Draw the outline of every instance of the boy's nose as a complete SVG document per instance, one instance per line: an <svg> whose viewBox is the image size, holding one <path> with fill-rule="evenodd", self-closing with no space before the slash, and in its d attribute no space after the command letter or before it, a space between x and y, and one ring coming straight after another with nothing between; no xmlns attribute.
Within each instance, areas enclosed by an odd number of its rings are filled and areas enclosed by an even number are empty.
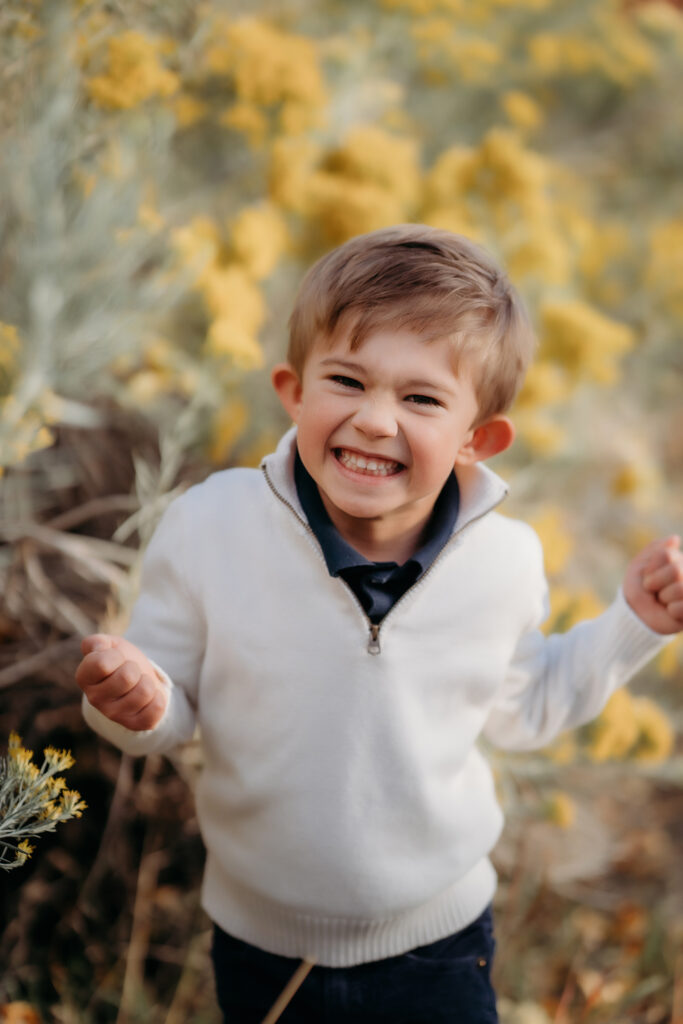
<svg viewBox="0 0 683 1024"><path fill-rule="evenodd" d="M385 402L374 399L368 399L357 408L352 419L353 425L361 432L369 437L391 437L396 436L398 429L395 413L389 402Z"/></svg>

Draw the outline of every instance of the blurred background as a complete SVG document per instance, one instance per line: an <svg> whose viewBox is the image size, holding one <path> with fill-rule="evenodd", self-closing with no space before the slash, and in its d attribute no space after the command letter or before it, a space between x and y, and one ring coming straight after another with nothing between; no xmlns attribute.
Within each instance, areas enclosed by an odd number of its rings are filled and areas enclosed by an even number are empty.
<svg viewBox="0 0 683 1024"><path fill-rule="evenodd" d="M514 410L519 440L494 466L513 488L505 512L528 519L542 537L553 595L549 629L564 629L610 602L627 560L649 540L681 530L683 441L683 103L683 9L673 0L254 0L247 4L222 0L2 0L0 27L0 755L14 729L39 760L45 745L71 749L77 763L66 774L88 804L82 817L39 839L32 857L0 877L0 1020L22 1023L218 1022L208 961L210 927L197 902L203 855L191 798L200 756L192 745L172 759L130 760L85 729L74 679L81 635L125 628L144 546L168 500L215 469L256 464L288 426L269 391L268 367L283 356L292 297L306 267L335 243L395 222L418 221L458 231L483 243L505 266L528 303L539 337L539 355ZM495 856L501 882L495 905L499 947L495 969L502 1024L659 1024L683 1021L683 654L676 642L610 702L598 721L535 755L492 757L508 824Z"/></svg>

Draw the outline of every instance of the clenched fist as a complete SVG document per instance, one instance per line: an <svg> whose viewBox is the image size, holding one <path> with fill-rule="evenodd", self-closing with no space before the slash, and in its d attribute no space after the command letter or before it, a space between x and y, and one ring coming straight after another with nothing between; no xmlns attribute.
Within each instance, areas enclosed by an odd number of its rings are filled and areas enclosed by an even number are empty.
<svg viewBox="0 0 683 1024"><path fill-rule="evenodd" d="M84 656L75 674L76 681L86 696L90 704L111 720L133 731L142 731L154 728L163 716L168 701L168 690L145 655L134 645L121 637L105 634L97 634L84 638L80 647Z"/></svg>
<svg viewBox="0 0 683 1024"><path fill-rule="evenodd" d="M662 634L672 634L683 630L683 554L680 549L680 539L676 534L651 543L632 560L627 569L624 581L624 593L629 604L639 617L653 630Z"/></svg>

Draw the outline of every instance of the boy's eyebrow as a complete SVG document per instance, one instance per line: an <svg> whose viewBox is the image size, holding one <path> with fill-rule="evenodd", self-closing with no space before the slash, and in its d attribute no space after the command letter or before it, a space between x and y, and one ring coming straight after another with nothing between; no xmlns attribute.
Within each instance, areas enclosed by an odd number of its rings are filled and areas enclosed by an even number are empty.
<svg viewBox="0 0 683 1024"><path fill-rule="evenodd" d="M354 373L363 374L367 372L365 367L360 364L347 360L336 357L328 357L321 360L319 365L322 367L333 366L340 367ZM444 394L452 394L452 389L448 388L429 380L421 379L411 379L402 382L404 387L409 388L423 389L440 392Z"/></svg>

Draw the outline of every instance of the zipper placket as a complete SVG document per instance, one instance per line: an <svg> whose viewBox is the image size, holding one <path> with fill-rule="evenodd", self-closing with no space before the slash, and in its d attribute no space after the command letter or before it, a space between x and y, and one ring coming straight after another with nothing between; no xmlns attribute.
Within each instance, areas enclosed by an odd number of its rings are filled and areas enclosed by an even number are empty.
<svg viewBox="0 0 683 1024"><path fill-rule="evenodd" d="M368 625L370 636L368 643L368 652L372 654L380 653L378 634L380 625L372 623L355 593L345 580L340 580L349 593L363 619ZM315 538L315 534L309 523L300 515L294 507L278 490L271 480L266 466L262 465L261 467L270 490L274 495L294 516L304 528L308 534ZM318 545L318 553L321 560L325 562L324 556Z"/></svg>
<svg viewBox="0 0 683 1024"><path fill-rule="evenodd" d="M507 495L507 490L495 503L476 516L470 519L455 531L421 577L412 584L400 597L382 619L381 623L373 623L369 618L362 605L349 585L342 578L343 582L368 625L369 637L367 645L367 652L371 655L377 655L381 653L380 631L381 627L411 592L422 585L449 548L462 532L498 507L504 500ZM308 522L302 518L292 504L284 497L280 493L272 482L268 474L267 467L263 464L262 469L268 485L273 494L288 508L310 535L315 536L314 532Z"/></svg>

